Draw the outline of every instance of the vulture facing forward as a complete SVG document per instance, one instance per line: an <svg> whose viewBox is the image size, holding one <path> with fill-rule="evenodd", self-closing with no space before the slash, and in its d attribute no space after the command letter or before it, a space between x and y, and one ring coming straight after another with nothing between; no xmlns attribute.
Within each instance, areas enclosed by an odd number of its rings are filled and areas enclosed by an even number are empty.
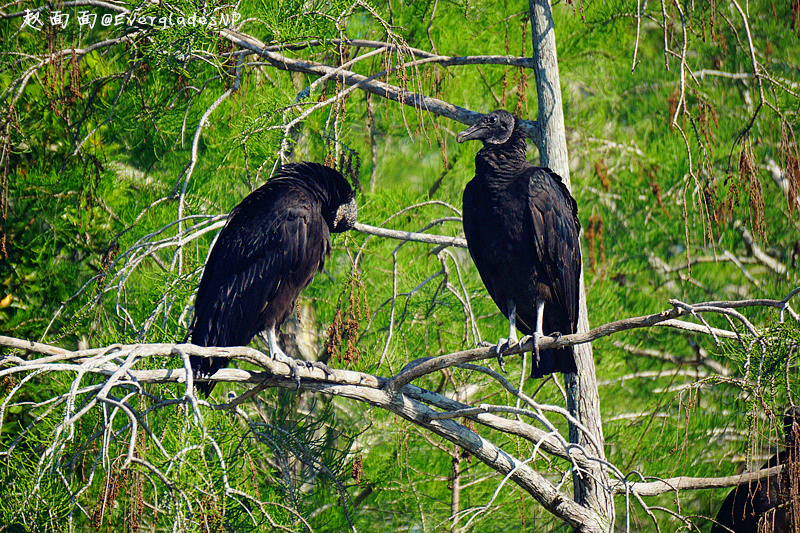
<svg viewBox="0 0 800 533"><path fill-rule="evenodd" d="M517 343L516 329L534 337L536 349L530 377L539 378L554 372L577 373L573 347L538 350L538 338L545 333L552 335L571 334L576 331L578 316L578 294L581 263L577 206L560 176L547 168L536 167L526 160L527 146L516 117L502 109L486 114L472 126L458 134L457 141L482 140L483 146L475 157L476 175L466 186L463 196L463 226L470 254L490 295L509 322L509 344ZM501 365L501 339L496 348Z"/></svg>
<svg viewBox="0 0 800 533"><path fill-rule="evenodd" d="M283 165L269 181L248 196L232 210L209 255L196 295L194 319L190 329L192 343L201 346L246 346L258 333L265 332L271 356L294 367L294 361L282 351L277 342L277 331L294 309L298 294L312 282L316 272L321 270L331 250L331 234L350 230L356 222L357 208L350 184L338 171L320 164L303 162ZM191 357L191 366L198 379L206 378L228 365L228 359ZM215 382L200 382L196 387L208 397L214 387Z"/></svg>

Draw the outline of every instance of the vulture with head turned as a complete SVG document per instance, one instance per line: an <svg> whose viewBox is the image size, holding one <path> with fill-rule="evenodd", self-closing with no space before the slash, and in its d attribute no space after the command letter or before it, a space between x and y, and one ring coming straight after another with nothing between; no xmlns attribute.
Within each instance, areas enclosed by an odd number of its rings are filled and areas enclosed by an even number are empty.
<svg viewBox="0 0 800 533"><path fill-rule="evenodd" d="M192 344L223 347L248 345L256 334L264 332L272 358L287 362L294 369L294 361L283 352L277 342L277 333L283 323L293 311L300 292L311 283L317 271L321 271L331 251L331 233L343 232L352 228L356 221L357 209L350 183L337 171L321 164L305 162L284 165L261 187L249 195L232 210L208 257L196 296L194 318L190 328ZM197 388L208 397L216 383L203 380L228 365L228 359L193 356L191 360L192 369L199 381Z"/></svg>
<svg viewBox="0 0 800 533"><path fill-rule="evenodd" d="M457 141L482 140L483 146L475 158L475 176L466 186L463 196L463 225L469 251L489 294L509 322L509 344L517 343L516 330L534 336L535 346L531 377L538 378L555 372L577 373L573 347L539 350L537 341L543 334L556 335L576 333L578 317L578 298L581 257L579 238L580 225L577 215L577 206L560 176L548 168L536 167L526 160L526 143L518 118L502 109L483 116L471 127L457 134ZM501 347L505 340L501 339L497 346L498 358L502 366Z"/></svg>

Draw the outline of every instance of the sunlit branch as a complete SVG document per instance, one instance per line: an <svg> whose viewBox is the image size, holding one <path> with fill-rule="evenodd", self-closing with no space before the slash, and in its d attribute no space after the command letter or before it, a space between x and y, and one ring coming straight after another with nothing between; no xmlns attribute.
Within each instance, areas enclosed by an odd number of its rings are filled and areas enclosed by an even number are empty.
<svg viewBox="0 0 800 533"><path fill-rule="evenodd" d="M557 338L549 337L541 337L539 343L540 349L559 348L589 342L622 331L659 325L684 329L715 335L720 332L727 338L738 338L737 334L703 325L693 324L675 320L678 316L685 316L694 313L712 312L731 313L733 308L746 305L739 302L710 302L679 307L680 302L675 301L676 307L655 314L618 320L594 328L588 332L561 336ZM488 358L495 355L495 347L481 347L431 358L414 367L391 378L386 386L391 390L399 390L406 384L423 375L451 366ZM519 344L508 348L503 355L517 354L534 350L532 337L522 338ZM783 301L773 300L752 300L748 305L771 307L781 309L787 304ZM757 336L757 332L754 328L749 331ZM745 325L753 328L745 319Z"/></svg>
<svg viewBox="0 0 800 533"><path fill-rule="evenodd" d="M498 472L510 478L556 516L573 525L594 523L598 516L564 496L557 487L528 465L497 447L476 432L456 422L453 418L468 418L481 425L526 439L542 452L570 461L574 470L591 476L590 463L601 463L616 480L604 489L610 494L624 494L635 499L649 512L642 498L673 491L732 486L772 474L775 468L746 475L715 478L679 478L632 482L612 464L574 444L569 444L544 415L551 411L587 431L562 408L537 402L517 390L497 372L463 363L495 357L494 347L469 350L413 362L391 379L356 371L299 366L300 390L354 399L389 411L460 446ZM256 365L260 370L225 368L209 378L215 382L251 383L256 391L268 387L297 388L292 368L255 349L244 347L222 348L167 344L118 345L75 351L9 337L0 337L0 345L13 350L0 357L0 379L13 375L22 376L7 394L0 408L1 420L13 399L31 379L55 372L75 373L69 392L40 405L47 410L31 423L35 424L63 405L64 417L55 428L53 439L38 462L43 470L54 460L59 445L72 437L75 424L92 409L106 405L110 410L102 437L101 456L107 458L111 439L120 440L124 435L126 451L120 458L122 466L143 463L135 453L140 427L153 440L169 463L183 462L191 447L170 456L148 427L143 416L127 400L142 392L143 383L185 383L184 397L159 404L185 403L199 416L198 405L235 411L253 395L247 392L225 404L214 406L195 398L189 356L233 358ZM784 309L798 288L781 300L718 301L689 304L672 300L673 308L656 314L614 321L582 334L542 339L541 348L571 345L630 329L662 324L684 315L721 314L742 323L750 335L757 337L760 331L735 309L757 306ZM487 404L471 406L410 384L414 378L460 363L467 370L485 372L511 393L531 409ZM152 357L174 357L177 353L183 364L177 369L138 369L139 362ZM527 415L544 426L544 431L522 421L503 418L494 413ZM85 374L103 377L105 383L84 388L78 385ZM151 464L142 465L167 484L169 474ZM128 424L114 431L114 416L122 412ZM531 349L530 340L509 350L509 354ZM697 331L710 335L715 331L704 321ZM16 354L23 351L42 355L28 360ZM25 430L2 454L8 454L25 434ZM221 453L217 453L223 472L227 471ZM748 385L741 379L729 381L743 387ZM76 410L79 396L87 400ZM111 395L112 391L125 391L125 395ZM751 342L741 336L740 343Z"/></svg>
<svg viewBox="0 0 800 533"><path fill-rule="evenodd" d="M697 478L684 476L657 480L650 482L633 482L628 484L628 489L642 496L652 496L680 490L689 490L706 489L730 487L775 475L782 471L783 466L776 466L770 468L737 475L713 478ZM620 493L625 491L625 486L615 486L614 493Z"/></svg>
<svg viewBox="0 0 800 533"><path fill-rule="evenodd" d="M349 86L356 86L366 91L399 103L430 112L471 126L482 114L474 112L438 99L407 91L402 88L379 81L375 78L387 75L398 67L370 76L366 76L342 69L307 60L292 59L276 52L269 51L267 46L251 36L225 29L220 31L220 35L237 45L267 60L273 67L283 70L302 72L317 76L330 76ZM492 64L512 66L524 66L529 59L506 56L470 56L464 57L442 56L430 56L419 60L413 64L433 63L445 66L480 64ZM538 134L534 121L521 121L524 133L536 143ZM409 63L403 67L413 66Z"/></svg>
<svg viewBox="0 0 800 533"><path fill-rule="evenodd" d="M377 236L405 241L410 241L466 248L466 239L459 237L450 237L442 235L427 234L382 228L360 223L356 223L354 230L364 233Z"/></svg>

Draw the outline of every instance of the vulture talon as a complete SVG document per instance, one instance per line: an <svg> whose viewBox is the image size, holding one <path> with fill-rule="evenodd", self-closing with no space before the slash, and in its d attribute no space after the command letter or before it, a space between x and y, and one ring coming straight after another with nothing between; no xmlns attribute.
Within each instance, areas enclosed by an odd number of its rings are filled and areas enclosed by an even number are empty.
<svg viewBox="0 0 800 533"><path fill-rule="evenodd" d="M505 366L504 358L501 352L498 352L497 357L497 361L500 369L504 374L508 374L507 373Z"/></svg>
<svg viewBox="0 0 800 533"><path fill-rule="evenodd" d="M500 338L495 346L494 344L493 347L496 354L496 358L501 371L504 373L507 373L505 369L505 363L503 353L509 348L509 344L508 340L504 338Z"/></svg>
<svg viewBox="0 0 800 533"><path fill-rule="evenodd" d="M315 361L311 362L307 362L308 367L311 369L318 369L322 371L325 375L326 379L333 377L335 377L335 372L329 366L324 363L320 361Z"/></svg>

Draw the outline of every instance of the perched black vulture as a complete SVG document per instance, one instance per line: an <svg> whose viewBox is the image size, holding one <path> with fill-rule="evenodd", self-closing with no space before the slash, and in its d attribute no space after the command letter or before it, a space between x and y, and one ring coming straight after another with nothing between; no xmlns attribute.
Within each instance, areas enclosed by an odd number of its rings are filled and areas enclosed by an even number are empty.
<svg viewBox="0 0 800 533"><path fill-rule="evenodd" d="M799 472L800 466L800 407L791 407L783 420L786 438L786 449L771 458L761 469L765 469L780 465L787 465L781 472L768 478L740 484L731 491L723 502L716 517L716 523L712 526L711 533L784 533L800 531L800 514L795 511L796 502L792 497L793 493L797 499L800 486Z"/></svg>
<svg viewBox="0 0 800 533"><path fill-rule="evenodd" d="M581 268L579 236L580 227L576 203L559 176L548 168L536 167L526 160L526 143L517 118L506 111L498 110L485 115L474 125L458 134L457 141L482 140L484 145L475 157L476 175L466 186L463 196L463 225L469 250L487 290L501 311L509 319L509 344L517 342L516 329L534 337L536 348L531 377L538 378L554 372L575 373L577 369L572 348L538 350L538 338L545 333L558 335L575 333L577 327L579 279ZM502 366L501 339L496 348Z"/></svg>
<svg viewBox="0 0 800 533"><path fill-rule="evenodd" d="M342 232L352 228L356 221L357 209L352 189L346 179L337 171L320 164L303 162L284 165L264 185L249 195L232 210L209 255L196 295L194 320L190 328L192 343L202 346L245 346L258 334L264 331L272 358L295 364L283 352L277 342L277 331L294 309L298 295L309 285L331 251L330 233ZM228 359L191 357L191 366L199 378L209 376L227 365ZM200 382L197 388L207 396L214 387L214 382Z"/></svg>

